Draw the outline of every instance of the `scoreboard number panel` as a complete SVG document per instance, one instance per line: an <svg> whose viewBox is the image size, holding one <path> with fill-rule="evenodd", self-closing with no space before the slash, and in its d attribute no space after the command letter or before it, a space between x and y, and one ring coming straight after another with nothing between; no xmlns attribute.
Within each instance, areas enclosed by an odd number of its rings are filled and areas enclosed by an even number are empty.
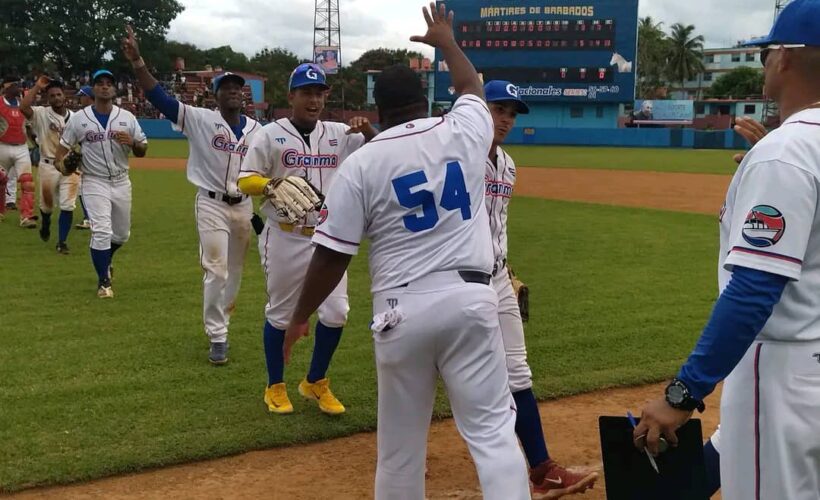
<svg viewBox="0 0 820 500"><path fill-rule="evenodd" d="M456 12L454 29L457 42L486 80L499 79L510 80L519 87L519 96L530 101L585 102L630 102L634 101L637 39L638 0L550 1L527 1L450 0L445 4ZM452 100L454 96L447 66L436 51L436 100Z"/></svg>

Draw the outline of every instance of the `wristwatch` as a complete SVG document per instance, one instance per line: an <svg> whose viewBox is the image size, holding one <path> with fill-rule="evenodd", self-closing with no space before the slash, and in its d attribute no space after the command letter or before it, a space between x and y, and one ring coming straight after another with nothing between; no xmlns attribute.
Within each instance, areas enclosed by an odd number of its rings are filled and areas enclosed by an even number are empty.
<svg viewBox="0 0 820 500"><path fill-rule="evenodd" d="M681 380L674 378L666 388L665 393L666 402L672 407L680 410L691 411L697 410L702 413L705 409L705 405L702 400L693 399L688 388Z"/></svg>

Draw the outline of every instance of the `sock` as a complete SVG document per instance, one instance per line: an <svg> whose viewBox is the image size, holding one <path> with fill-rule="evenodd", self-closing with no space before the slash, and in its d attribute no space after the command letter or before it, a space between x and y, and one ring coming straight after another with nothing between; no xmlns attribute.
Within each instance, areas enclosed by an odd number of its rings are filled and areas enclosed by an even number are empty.
<svg viewBox="0 0 820 500"><path fill-rule="evenodd" d="M73 220L73 211L61 210L58 221L59 233L59 243L65 243L67 239ZM45 223L45 219L43 222Z"/></svg>
<svg viewBox="0 0 820 500"><path fill-rule="evenodd" d="M101 250L91 248L91 256L94 267L98 275L98 286L108 281L108 270L111 260L111 249Z"/></svg>
<svg viewBox="0 0 820 500"><path fill-rule="evenodd" d="M51 220L51 213L46 213L41 210L42 225L41 227L43 231L48 231L50 230Z"/></svg>
<svg viewBox="0 0 820 500"><path fill-rule="evenodd" d="M263 340L266 362L268 373L268 386L283 382L284 362L284 357L283 350L285 330L275 328L266 321L264 326L263 335Z"/></svg>
<svg viewBox="0 0 820 500"><path fill-rule="evenodd" d="M704 456L706 475L707 493L709 497L713 496L720 488L720 456L718 452L714 447L710 439L704 446Z"/></svg>
<svg viewBox="0 0 820 500"><path fill-rule="evenodd" d="M342 327L329 327L320 322L317 322L315 333L314 348L309 371L307 375L307 382L312 383L325 378L332 357L339 343L343 329Z"/></svg>
<svg viewBox="0 0 820 500"><path fill-rule="evenodd" d="M114 243L112 241L111 246L111 257L113 261L113 257L117 250L119 250L122 246L122 244Z"/></svg>
<svg viewBox="0 0 820 500"><path fill-rule="evenodd" d="M517 407L515 429L531 469L550 459L541 425L540 413L532 389L530 388L512 393Z"/></svg>

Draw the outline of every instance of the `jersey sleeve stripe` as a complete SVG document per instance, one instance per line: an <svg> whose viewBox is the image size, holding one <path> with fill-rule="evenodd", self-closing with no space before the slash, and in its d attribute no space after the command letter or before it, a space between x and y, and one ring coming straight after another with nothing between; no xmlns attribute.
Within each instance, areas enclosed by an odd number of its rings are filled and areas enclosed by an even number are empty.
<svg viewBox="0 0 820 500"><path fill-rule="evenodd" d="M349 241L334 237L320 230L316 230L314 233L319 234L332 240L343 244L355 246L357 247L360 246L360 243L351 242Z"/></svg>
<svg viewBox="0 0 820 500"><path fill-rule="evenodd" d="M780 254L758 250L751 249L743 247L734 246L730 252L739 252L781 260L795 264L802 265L803 261L795 258Z"/></svg>

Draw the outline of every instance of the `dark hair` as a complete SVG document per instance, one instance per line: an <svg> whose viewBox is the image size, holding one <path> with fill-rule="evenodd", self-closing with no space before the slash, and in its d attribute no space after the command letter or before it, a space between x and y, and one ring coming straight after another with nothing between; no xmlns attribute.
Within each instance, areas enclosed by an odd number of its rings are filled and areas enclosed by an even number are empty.
<svg viewBox="0 0 820 500"><path fill-rule="evenodd" d="M45 90L47 93L50 89L55 88L63 89L64 85L62 81L58 80L50 80L48 84L46 85Z"/></svg>
<svg viewBox="0 0 820 500"><path fill-rule="evenodd" d="M399 109L421 104L426 104L426 96L418 74L405 65L394 65L384 70L377 78L374 88L374 99L381 112Z"/></svg>

